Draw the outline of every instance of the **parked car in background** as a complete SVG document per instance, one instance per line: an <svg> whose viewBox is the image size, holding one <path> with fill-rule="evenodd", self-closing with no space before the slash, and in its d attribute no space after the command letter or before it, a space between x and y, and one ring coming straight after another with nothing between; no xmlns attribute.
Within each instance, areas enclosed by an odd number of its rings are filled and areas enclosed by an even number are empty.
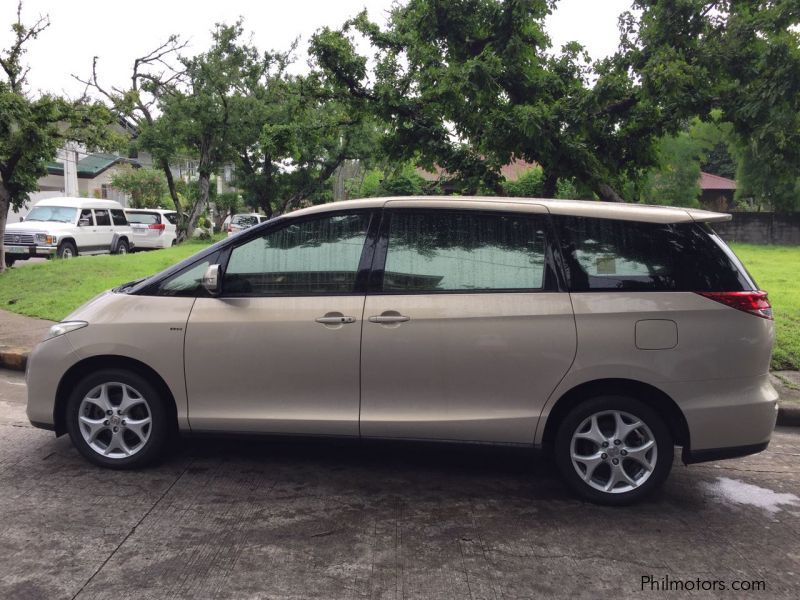
<svg viewBox="0 0 800 600"><path fill-rule="evenodd" d="M126 215L131 226L137 249L149 249L170 247L177 243L177 233L178 213L172 210L158 209L126 209Z"/></svg>
<svg viewBox="0 0 800 600"><path fill-rule="evenodd" d="M754 454L767 448L777 417L777 395L768 378L774 326L768 298L709 224L730 219L730 215L677 207L654 207L590 201L413 197L345 201L311 207L274 219L219 242L159 274L121 286L85 304L56 326L27 360L28 417L34 425L68 435L88 460L110 468L138 468L159 456L175 432L310 435L501 444L546 450L576 493L601 504L626 504L640 499L658 487L669 474L677 445L686 464Z"/></svg>
<svg viewBox="0 0 800 600"><path fill-rule="evenodd" d="M233 215L227 225L227 231L229 236L239 232L267 220L266 216L255 213L242 213Z"/></svg>
<svg viewBox="0 0 800 600"><path fill-rule="evenodd" d="M4 236L6 265L11 266L17 261L37 257L49 257L70 258L78 255L112 253L125 254L134 247L133 232L127 221L123 207L117 201L65 197L45 199L33 207L22 222L8 224Z"/></svg>

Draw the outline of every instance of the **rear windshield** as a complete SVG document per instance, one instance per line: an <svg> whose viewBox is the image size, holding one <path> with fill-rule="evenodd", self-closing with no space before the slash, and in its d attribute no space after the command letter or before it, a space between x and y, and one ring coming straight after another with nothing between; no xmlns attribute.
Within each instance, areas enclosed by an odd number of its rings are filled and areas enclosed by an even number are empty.
<svg viewBox="0 0 800 600"><path fill-rule="evenodd" d="M231 223L237 225L248 227L258 224L259 220L257 216L247 215L237 215L232 218Z"/></svg>
<svg viewBox="0 0 800 600"><path fill-rule="evenodd" d="M157 224L161 223L161 219L160 214L156 213L132 212L127 212L127 216L129 223L146 224Z"/></svg>
<svg viewBox="0 0 800 600"><path fill-rule="evenodd" d="M694 223L664 224L578 217L554 217L569 280L570 292L623 290L634 291L743 291L756 289L755 284L730 250L707 226Z"/></svg>

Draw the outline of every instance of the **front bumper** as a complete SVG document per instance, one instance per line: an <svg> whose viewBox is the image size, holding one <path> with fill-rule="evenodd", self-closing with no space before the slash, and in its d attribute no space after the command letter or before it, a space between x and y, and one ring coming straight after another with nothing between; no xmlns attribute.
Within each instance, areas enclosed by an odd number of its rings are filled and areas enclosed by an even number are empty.
<svg viewBox="0 0 800 600"><path fill-rule="evenodd" d="M16 260L27 260L28 258L41 257L49 257L55 255L57 252L57 246L40 245L22 246L10 246L12 245L6 247L5 252Z"/></svg>
<svg viewBox="0 0 800 600"><path fill-rule="evenodd" d="M51 430L56 430L56 421L55 414L57 393L59 384L69 367L77 362L77 357L76 353L66 334L39 343L27 359L26 378L28 399L27 406L27 416L33 426Z"/></svg>

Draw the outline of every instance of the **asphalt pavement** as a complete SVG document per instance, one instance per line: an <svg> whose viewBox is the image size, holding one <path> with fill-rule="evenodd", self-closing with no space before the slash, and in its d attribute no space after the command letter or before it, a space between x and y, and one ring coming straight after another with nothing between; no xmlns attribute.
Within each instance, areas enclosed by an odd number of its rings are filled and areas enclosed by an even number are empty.
<svg viewBox="0 0 800 600"><path fill-rule="evenodd" d="M92 467L79 456L67 438L30 427L24 414L25 388L21 373L0 371L0 598L132 599L191 598L453 598L704 598L797 598L800 593L800 429L779 429L767 451L748 458L685 467L677 462L663 490L643 504L625 508L598 507L575 499L564 487L547 461L526 451L484 447L199 439L183 441L162 465L138 472L117 472Z"/></svg>

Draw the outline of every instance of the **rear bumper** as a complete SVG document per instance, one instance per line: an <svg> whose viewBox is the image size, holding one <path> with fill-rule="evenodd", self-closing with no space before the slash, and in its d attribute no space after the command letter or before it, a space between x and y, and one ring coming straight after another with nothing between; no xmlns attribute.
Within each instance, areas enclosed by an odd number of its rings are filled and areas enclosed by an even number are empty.
<svg viewBox="0 0 800 600"><path fill-rule="evenodd" d="M764 443L743 446L709 449L693 451L688 447L684 447L682 453L682 460L686 465L690 464L736 458L758 453L764 450L768 447L769 442L762 442Z"/></svg>
<svg viewBox="0 0 800 600"><path fill-rule="evenodd" d="M767 447L776 423L778 408L778 395L770 383L768 373L758 377L719 379L665 384L661 387L680 407L688 425L690 443L684 448L683 455L684 462L691 463L742 456L759 452Z"/></svg>

